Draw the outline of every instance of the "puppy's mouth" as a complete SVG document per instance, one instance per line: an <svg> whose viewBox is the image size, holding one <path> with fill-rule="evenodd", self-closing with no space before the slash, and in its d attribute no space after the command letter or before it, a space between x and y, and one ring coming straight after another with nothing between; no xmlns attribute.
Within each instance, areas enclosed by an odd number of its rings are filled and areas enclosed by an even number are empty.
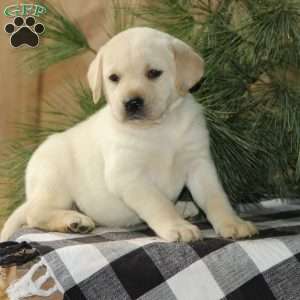
<svg viewBox="0 0 300 300"><path fill-rule="evenodd" d="M122 122L129 125L137 126L142 128L156 125L160 123L161 123L161 116L157 117L152 116L149 112L144 111L144 112L132 115L130 115L124 114L124 116Z"/></svg>
<svg viewBox="0 0 300 300"><path fill-rule="evenodd" d="M142 121L146 119L146 115L145 112L138 112L140 113L132 114L126 114L126 120L129 121Z"/></svg>
<svg viewBox="0 0 300 300"><path fill-rule="evenodd" d="M117 111L115 111L114 115L117 120L122 123L128 123L128 125L132 124L134 125L135 124L141 126L149 126L161 123L162 119L163 119L166 112L166 109L160 112L152 111L149 106L144 105L143 108L135 111L131 111L131 112L125 109L123 109L121 113L117 113Z"/></svg>
<svg viewBox="0 0 300 300"><path fill-rule="evenodd" d="M144 112L145 113L125 117L124 122L126 122L126 123L139 126L144 127L154 126L160 124L164 117L164 113L162 113L157 116L151 115L151 113L149 111L148 113Z"/></svg>

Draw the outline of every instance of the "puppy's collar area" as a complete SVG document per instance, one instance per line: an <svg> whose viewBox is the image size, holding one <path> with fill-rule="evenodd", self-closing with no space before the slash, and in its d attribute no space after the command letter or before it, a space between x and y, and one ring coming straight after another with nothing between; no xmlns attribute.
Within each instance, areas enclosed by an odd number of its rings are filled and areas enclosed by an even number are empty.
<svg viewBox="0 0 300 300"><path fill-rule="evenodd" d="M179 97L175 102L171 104L167 110L162 114L161 118L156 121L155 123L158 124L162 122L172 111L182 104L185 99L185 97Z"/></svg>
<svg viewBox="0 0 300 300"><path fill-rule="evenodd" d="M185 97L179 97L175 102L171 104L164 114L163 117L164 117L171 112L180 105L181 105L184 100Z"/></svg>

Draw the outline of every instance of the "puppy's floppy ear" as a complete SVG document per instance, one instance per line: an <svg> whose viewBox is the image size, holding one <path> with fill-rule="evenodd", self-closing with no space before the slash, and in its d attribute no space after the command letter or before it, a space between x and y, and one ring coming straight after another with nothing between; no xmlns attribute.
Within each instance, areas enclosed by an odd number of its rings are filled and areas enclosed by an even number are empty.
<svg viewBox="0 0 300 300"><path fill-rule="evenodd" d="M92 91L93 97L93 102L96 104L100 99L102 92L102 52L101 50L97 53L96 57L91 63L88 70L87 77L89 85Z"/></svg>
<svg viewBox="0 0 300 300"><path fill-rule="evenodd" d="M171 44L172 50L174 53L176 64L176 84L180 94L183 96L187 94L191 88L195 86L200 80L203 75L204 71L204 62L202 58L189 46L185 43L178 39L172 38Z"/></svg>

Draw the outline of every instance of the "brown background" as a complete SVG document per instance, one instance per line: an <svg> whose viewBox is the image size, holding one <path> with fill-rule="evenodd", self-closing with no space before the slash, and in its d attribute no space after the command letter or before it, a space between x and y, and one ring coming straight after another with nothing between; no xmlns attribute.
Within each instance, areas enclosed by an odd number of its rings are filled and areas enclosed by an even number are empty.
<svg viewBox="0 0 300 300"><path fill-rule="evenodd" d="M94 56L89 53L80 56L51 67L45 72L41 74L28 74L20 65L20 49L15 49L10 46L9 36L3 29L6 23L10 22L12 19L4 16L2 12L7 5L16 3L16 1L10 0L5 0L0 2L0 9L1 13L0 18L0 141L16 135L16 130L13 125L15 121L21 122L30 120L35 122L37 126L42 118L41 111L43 104L43 100L53 92L65 84L63 79L71 75L73 78L84 78L89 63ZM67 14L80 25L80 27L87 36L92 48L97 49L107 38L104 28L108 26L107 22L111 7L110 6L111 1L79 0L52 0L50 2L58 7L62 7ZM25 113L32 110L33 114ZM23 1L29 4L30 1Z"/></svg>

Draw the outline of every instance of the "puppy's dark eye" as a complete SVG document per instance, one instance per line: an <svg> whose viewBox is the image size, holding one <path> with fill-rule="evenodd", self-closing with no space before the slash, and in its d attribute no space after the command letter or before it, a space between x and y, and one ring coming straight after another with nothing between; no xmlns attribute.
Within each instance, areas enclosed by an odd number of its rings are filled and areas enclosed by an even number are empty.
<svg viewBox="0 0 300 300"><path fill-rule="evenodd" d="M119 82L120 78L117 74L113 74L109 76L109 79L113 82L117 82L115 83Z"/></svg>
<svg viewBox="0 0 300 300"><path fill-rule="evenodd" d="M163 71L155 69L151 69L149 70L148 70L146 75L148 79L155 79L161 76L163 72Z"/></svg>

